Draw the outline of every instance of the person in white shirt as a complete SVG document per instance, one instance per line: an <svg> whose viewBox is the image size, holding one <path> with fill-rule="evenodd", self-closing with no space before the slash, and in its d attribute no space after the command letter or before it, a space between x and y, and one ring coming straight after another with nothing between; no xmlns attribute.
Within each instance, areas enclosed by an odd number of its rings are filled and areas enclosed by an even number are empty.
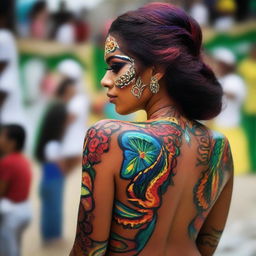
<svg viewBox="0 0 256 256"><path fill-rule="evenodd" d="M11 32L6 29L0 29L0 67L1 65L0 74L0 120L2 124L13 123L19 124L25 126L26 124L23 107L22 101L21 90L19 82L18 67L18 57L17 50L14 37Z"/></svg>
<svg viewBox="0 0 256 256"><path fill-rule="evenodd" d="M72 15L67 15L66 21L62 23L59 27L56 32L56 38L55 38L59 43L67 45L74 44L75 42L75 30L74 23Z"/></svg>
<svg viewBox="0 0 256 256"><path fill-rule="evenodd" d="M59 64L58 69L59 73L64 77L74 79L76 82L77 87L77 91L76 95L72 98L68 104L67 108L69 117L69 124L65 131L65 133L62 141L61 152L62 158L66 159L66 168L71 169L75 167L81 160L83 147L83 143L87 128L90 104L89 98L85 92L84 94L83 79L83 71L81 66L76 62L72 60L65 60Z"/></svg>
<svg viewBox="0 0 256 256"><path fill-rule="evenodd" d="M248 154L247 143L244 131L241 127L241 112L242 108L246 95L246 86L244 82L240 76L235 73L235 69L236 59L234 54L229 50L225 48L218 48L213 51L213 56L217 63L217 71L219 75L219 81L222 86L224 94L223 101L223 109L221 113L215 118L215 125L217 129L225 134L228 138L230 142L233 154L235 169L236 173L243 173L249 170L248 158Z"/></svg>
<svg viewBox="0 0 256 256"><path fill-rule="evenodd" d="M0 124L14 124L21 125L25 130L28 137L26 143L26 151L29 151L29 146L31 142L31 127L26 116L24 106L22 100L22 93L20 81L19 77L18 62L18 56L17 49L14 36L10 31L4 28L0 28Z"/></svg>

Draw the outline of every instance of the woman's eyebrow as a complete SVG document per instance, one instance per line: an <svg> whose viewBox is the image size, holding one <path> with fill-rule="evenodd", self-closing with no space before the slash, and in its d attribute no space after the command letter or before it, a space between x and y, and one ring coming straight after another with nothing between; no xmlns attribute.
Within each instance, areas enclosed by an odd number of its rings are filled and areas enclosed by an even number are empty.
<svg viewBox="0 0 256 256"><path fill-rule="evenodd" d="M131 58L127 56L121 55L114 55L109 57L106 59L107 64L108 63L113 59L116 58L121 60L128 61L132 63L135 61Z"/></svg>

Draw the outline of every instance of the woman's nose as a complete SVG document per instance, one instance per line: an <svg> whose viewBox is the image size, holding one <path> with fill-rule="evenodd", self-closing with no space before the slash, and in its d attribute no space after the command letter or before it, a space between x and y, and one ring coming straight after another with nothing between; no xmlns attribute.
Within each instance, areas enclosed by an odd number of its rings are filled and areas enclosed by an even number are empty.
<svg viewBox="0 0 256 256"><path fill-rule="evenodd" d="M101 85L104 87L108 88L112 88L114 84L113 81L108 73L110 72L107 71L101 81Z"/></svg>

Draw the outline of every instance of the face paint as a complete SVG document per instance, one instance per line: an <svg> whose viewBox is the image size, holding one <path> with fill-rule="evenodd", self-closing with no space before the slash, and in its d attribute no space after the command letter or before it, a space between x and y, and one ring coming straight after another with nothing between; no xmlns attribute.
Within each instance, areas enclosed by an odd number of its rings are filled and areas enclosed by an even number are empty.
<svg viewBox="0 0 256 256"><path fill-rule="evenodd" d="M114 58L118 58L126 61L130 61L131 63L131 65L127 72L115 80L115 86L121 89L127 86L133 82L134 82L136 74L135 65L135 60L127 56L117 55L114 56ZM132 94L139 99L140 98L141 98L143 92L146 85L143 84L142 81L141 77L138 77L138 78L133 86L131 90Z"/></svg>
<svg viewBox="0 0 256 256"><path fill-rule="evenodd" d="M112 56L112 58L116 58L126 61L130 61L128 62L134 63L134 59L131 58L127 56L123 55L116 55Z"/></svg>
<svg viewBox="0 0 256 256"><path fill-rule="evenodd" d="M137 77L139 78L137 79L135 84L133 86L131 90L131 92L134 96L138 98L138 99L141 98L143 92L146 86L147 85L143 84L141 77Z"/></svg>
<svg viewBox="0 0 256 256"><path fill-rule="evenodd" d="M115 81L115 86L119 88L123 88L127 86L134 80L135 76L135 67L134 60L131 58L127 56L121 55L113 55L115 56L110 56L113 58L117 58L125 61L129 61L131 64L131 65L126 73L122 75L118 78ZM112 53L116 51L116 50L120 50L120 48L117 42L114 37L110 36L108 36L106 40L105 47L105 60L109 53Z"/></svg>
<svg viewBox="0 0 256 256"><path fill-rule="evenodd" d="M130 58L129 56L121 55L113 55L115 56L110 56L110 58L108 58L108 62L111 58L117 58L125 61L129 61L131 63L129 69L122 75L116 79L114 83L116 87L121 89L129 85L133 82L135 82L131 90L132 94L137 98L141 98L143 92L146 86L142 82L141 78L139 76L135 83L136 71L135 68L135 63L134 59ZM109 35L106 40L105 47L105 60L107 59L107 55L116 51L116 50L120 50L120 48L115 38Z"/></svg>
<svg viewBox="0 0 256 256"><path fill-rule="evenodd" d="M124 56L126 57L124 58L129 58L129 61L131 61L131 64L129 68L126 73L122 75L118 78L115 81L115 86L119 88L123 88L127 86L133 81L134 81L136 73L135 68L134 60L129 57Z"/></svg>
<svg viewBox="0 0 256 256"><path fill-rule="evenodd" d="M117 50L117 49L121 49L120 48L114 37L110 36L108 36L105 43L105 59L106 59L107 54L111 53Z"/></svg>

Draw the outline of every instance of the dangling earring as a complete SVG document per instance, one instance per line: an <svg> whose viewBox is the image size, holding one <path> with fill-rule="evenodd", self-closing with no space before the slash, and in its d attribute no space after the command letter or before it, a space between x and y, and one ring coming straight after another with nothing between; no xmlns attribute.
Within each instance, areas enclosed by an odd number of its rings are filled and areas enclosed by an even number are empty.
<svg viewBox="0 0 256 256"><path fill-rule="evenodd" d="M146 86L146 85L143 84L141 79L139 76L135 83L132 87L131 92L134 96L138 98L138 99L141 98L142 94L143 91Z"/></svg>
<svg viewBox="0 0 256 256"><path fill-rule="evenodd" d="M154 75L151 79L150 86L150 91L154 94L155 94L159 91L159 87L160 87L157 79Z"/></svg>

